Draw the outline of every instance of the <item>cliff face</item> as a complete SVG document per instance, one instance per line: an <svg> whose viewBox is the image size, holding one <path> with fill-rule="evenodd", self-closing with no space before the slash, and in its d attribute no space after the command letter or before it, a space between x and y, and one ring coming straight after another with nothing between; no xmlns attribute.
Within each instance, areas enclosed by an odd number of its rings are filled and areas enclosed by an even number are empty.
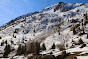
<svg viewBox="0 0 88 59"><path fill-rule="evenodd" d="M33 53L44 54L48 55L46 54L57 56L61 54L61 51L66 51L66 53L71 53L77 54L74 57L78 56L77 58L81 58L77 55L78 54L77 53L80 55L83 55L77 52L84 53L87 53L88 47L87 48L88 38L88 19L87 15L88 9L88 3L65 3L61 2L57 4L46 8L38 12L30 13L29 13L25 15L20 16L14 19L0 27L0 53L6 57L7 57L7 55L10 59L13 55L15 59L17 55L19 59L21 57L28 58L24 56L18 56L18 54L31 54ZM6 51L10 50L11 47L11 50L9 54L8 51L6 56L5 55ZM7 50L4 48L7 47ZM21 48L24 47L25 49ZM38 49L41 48L42 47L42 49ZM18 48L19 45L19 50ZM21 50L20 52L18 51ZM9 46L10 44L10 48ZM43 45L43 47L41 46ZM50 56L49 58L51 58Z"/></svg>

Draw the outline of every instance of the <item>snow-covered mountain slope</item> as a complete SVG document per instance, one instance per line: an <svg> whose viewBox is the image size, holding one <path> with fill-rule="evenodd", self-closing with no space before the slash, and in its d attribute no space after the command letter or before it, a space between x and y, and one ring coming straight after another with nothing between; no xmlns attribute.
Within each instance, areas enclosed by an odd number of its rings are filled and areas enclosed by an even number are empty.
<svg viewBox="0 0 88 59"><path fill-rule="evenodd" d="M26 59L28 57L23 56L22 57L22 58L21 57L21 56L15 57L18 55L15 55L19 45L22 44L20 45L26 44L26 48L27 50L29 45L30 46L29 42L32 41L36 41L40 43L40 47L41 46L44 44L45 44L46 50L45 50L41 52L38 53L41 54L50 54L48 53L52 52L52 55L57 56L61 54L61 51L66 50L66 52L71 53L76 54L75 56L75 57L78 56L77 58L81 58L79 56L83 55L81 53L85 52L84 54L86 53L87 54L88 49L87 44L88 46L88 20L87 16L88 10L88 3L63 3L61 2L57 4L46 8L38 12L30 13L27 14L16 18L12 20L6 24L0 27L0 51L1 55L0 57L2 57L4 52L5 55L5 50L4 50L8 43L10 45L12 49L15 49L9 53L8 57L11 58L13 57L11 56L15 56L12 58L17 58L19 59L20 57L22 59L23 57ZM54 43L55 47L54 50L52 49L51 48ZM84 45L85 47L80 48L80 46L83 46ZM75 53L77 53L80 52L80 54L78 55Z"/></svg>

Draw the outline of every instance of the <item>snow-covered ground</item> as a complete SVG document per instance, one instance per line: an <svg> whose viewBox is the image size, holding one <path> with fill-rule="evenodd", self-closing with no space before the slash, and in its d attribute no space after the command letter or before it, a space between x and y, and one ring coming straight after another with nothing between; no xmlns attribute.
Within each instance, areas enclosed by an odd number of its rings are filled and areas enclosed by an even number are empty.
<svg viewBox="0 0 88 59"><path fill-rule="evenodd" d="M6 24L0 27L0 53L4 53L4 49L6 45L5 41L6 42L7 40L7 44L8 44L13 48L15 49L15 52L18 48L19 44L25 44L30 41L33 40L37 40L42 45L44 43L46 47L46 50L40 53L41 54L48 54L49 52L53 52L53 55L57 56L61 54L60 48L63 47L67 50L65 51L70 53L77 52L82 52L80 53L86 52L87 54L88 48L88 40L87 36L88 32L88 22L85 26L80 25L83 23L81 20L83 19L84 22L85 19L84 13L85 15L88 11L88 3L66 3L60 8L59 8L62 4L59 5L57 4L54 5L46 8L40 11L33 14L34 13L30 13L26 15L22 16L19 17L14 19L13 21ZM86 45L84 48L80 48L80 47L82 44L77 45L75 44L79 43L80 37L82 40ZM76 33L74 36L73 31L71 31L71 28L77 24L81 24L75 29L77 33L77 35ZM77 56L77 59L84 59L82 58L87 59L88 57L88 56ZM80 36L78 34L83 31L78 29L82 29L83 26L84 28L84 32L86 33ZM49 48L51 48L54 43L56 47L54 51L51 49ZM14 58L16 59L16 57L19 59L19 58L23 58L24 56L15 56ZM58 9L54 12L56 6L58 6ZM75 19L78 22L74 22ZM70 47L74 46L74 48L72 48Z"/></svg>

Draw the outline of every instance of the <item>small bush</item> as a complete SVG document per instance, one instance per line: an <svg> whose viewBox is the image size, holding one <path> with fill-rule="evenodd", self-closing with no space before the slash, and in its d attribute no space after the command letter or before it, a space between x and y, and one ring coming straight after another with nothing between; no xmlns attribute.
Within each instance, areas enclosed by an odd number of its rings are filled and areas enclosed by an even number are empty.
<svg viewBox="0 0 88 59"><path fill-rule="evenodd" d="M79 21L77 20L72 19L71 23L77 23Z"/></svg>
<svg viewBox="0 0 88 59"><path fill-rule="evenodd" d="M87 25L88 23L88 21L85 20L84 23L84 25Z"/></svg>
<svg viewBox="0 0 88 59"><path fill-rule="evenodd" d="M7 44L7 40L6 39L5 44Z"/></svg>
<svg viewBox="0 0 88 59"><path fill-rule="evenodd" d="M75 48L75 45L71 44L73 45L69 48Z"/></svg>
<svg viewBox="0 0 88 59"><path fill-rule="evenodd" d="M14 43L11 39L11 44L15 44Z"/></svg>
<svg viewBox="0 0 88 59"><path fill-rule="evenodd" d="M78 42L78 46L79 45L84 43L81 38L80 38Z"/></svg>
<svg viewBox="0 0 88 59"><path fill-rule="evenodd" d="M84 14L84 17L87 21L87 14L88 13Z"/></svg>
<svg viewBox="0 0 88 59"><path fill-rule="evenodd" d="M77 35L81 36L85 34L84 33L80 33Z"/></svg>
<svg viewBox="0 0 88 59"><path fill-rule="evenodd" d="M54 42L51 48L51 49L55 49L55 45Z"/></svg>
<svg viewBox="0 0 88 59"><path fill-rule="evenodd" d="M88 38L88 32L87 34L87 40Z"/></svg>
<svg viewBox="0 0 88 59"><path fill-rule="evenodd" d="M13 20L9 21L12 23L15 21Z"/></svg>
<svg viewBox="0 0 88 59"><path fill-rule="evenodd" d="M15 37L17 36L13 35L14 38L17 38ZM15 30L14 33L17 33Z"/></svg>
<svg viewBox="0 0 88 59"><path fill-rule="evenodd" d="M81 21L82 23L84 19L81 19Z"/></svg>
<svg viewBox="0 0 88 59"><path fill-rule="evenodd" d="M85 26L88 22L87 14L88 13L84 14L84 20L85 18L84 22L84 24Z"/></svg>
<svg viewBox="0 0 88 59"><path fill-rule="evenodd" d="M17 33L19 30L17 27L14 32L15 33Z"/></svg>
<svg viewBox="0 0 88 59"><path fill-rule="evenodd" d="M35 12L31 14L36 14L40 12L35 11L37 12Z"/></svg>
<svg viewBox="0 0 88 59"><path fill-rule="evenodd" d="M74 28L73 30L73 34L75 35L76 34L76 30Z"/></svg>
<svg viewBox="0 0 88 59"><path fill-rule="evenodd" d="M80 48L82 48L86 46L86 44L82 44Z"/></svg>
<svg viewBox="0 0 88 59"><path fill-rule="evenodd" d="M1 35L0 38L1 39L2 39Z"/></svg>
<svg viewBox="0 0 88 59"><path fill-rule="evenodd" d="M74 28L75 29L80 26L80 23L79 23L75 25L71 28L71 32Z"/></svg>
<svg viewBox="0 0 88 59"><path fill-rule="evenodd" d="M82 32L84 35L85 33L84 28L83 27Z"/></svg>
<svg viewBox="0 0 88 59"><path fill-rule="evenodd" d="M1 46L5 45L4 44L4 42L1 42Z"/></svg>
<svg viewBox="0 0 88 59"><path fill-rule="evenodd" d="M42 44L41 49L42 50L46 50L45 44Z"/></svg>

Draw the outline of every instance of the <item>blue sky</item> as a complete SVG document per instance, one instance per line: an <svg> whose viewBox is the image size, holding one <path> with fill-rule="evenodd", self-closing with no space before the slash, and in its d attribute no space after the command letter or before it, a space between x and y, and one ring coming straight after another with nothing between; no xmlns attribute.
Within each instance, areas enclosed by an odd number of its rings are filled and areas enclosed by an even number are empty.
<svg viewBox="0 0 88 59"><path fill-rule="evenodd" d="M88 0L0 0L0 26L4 24L17 17L31 12L38 11L45 8L46 7L53 5L60 2L71 3L88 3Z"/></svg>

